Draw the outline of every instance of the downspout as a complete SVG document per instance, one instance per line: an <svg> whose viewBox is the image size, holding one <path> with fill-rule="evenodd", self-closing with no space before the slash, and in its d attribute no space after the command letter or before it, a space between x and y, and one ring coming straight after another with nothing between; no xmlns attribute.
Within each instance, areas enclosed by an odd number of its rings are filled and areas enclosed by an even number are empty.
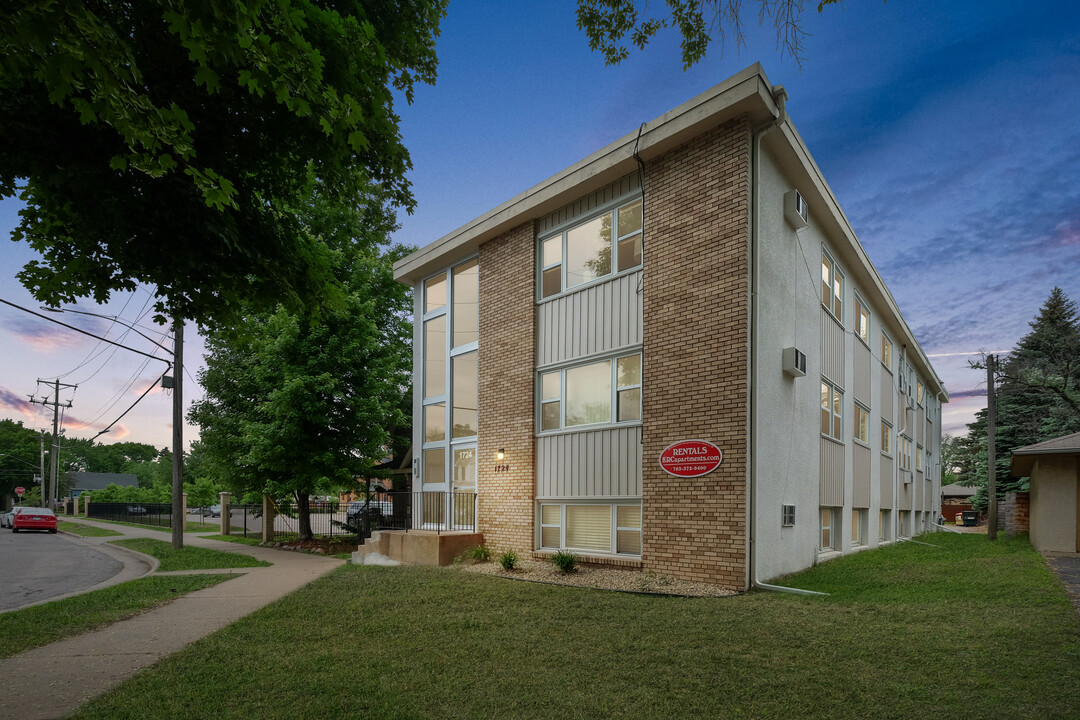
<svg viewBox="0 0 1080 720"><path fill-rule="evenodd" d="M787 95L783 85L772 87L773 98L778 108L778 115L756 131L751 139L751 175L750 270L750 419L748 437L750 448L750 466L748 476L749 551L748 555L750 563L749 574L753 588L807 595L828 595L820 592L763 583L757 579L757 573L756 504L758 449L755 434L757 419L757 380L755 351L758 320L757 292L759 203L758 186L760 144L763 137L783 124L787 119L785 106Z"/></svg>

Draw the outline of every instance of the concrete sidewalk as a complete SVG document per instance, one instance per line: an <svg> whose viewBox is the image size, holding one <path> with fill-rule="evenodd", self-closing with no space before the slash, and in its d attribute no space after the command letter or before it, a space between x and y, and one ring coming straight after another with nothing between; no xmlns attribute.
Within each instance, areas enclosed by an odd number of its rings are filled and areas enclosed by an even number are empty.
<svg viewBox="0 0 1080 720"><path fill-rule="evenodd" d="M343 564L341 560L207 539L185 533L185 544L248 555L273 563L271 567L231 569L236 578L180 597L168 604L95 631L26 652L0 662L0 715L30 720L61 718L92 698L134 675L137 671L297 589ZM79 519L78 523L108 528L123 533L125 537L147 537L169 541L169 533ZM83 538L98 543L120 538Z"/></svg>

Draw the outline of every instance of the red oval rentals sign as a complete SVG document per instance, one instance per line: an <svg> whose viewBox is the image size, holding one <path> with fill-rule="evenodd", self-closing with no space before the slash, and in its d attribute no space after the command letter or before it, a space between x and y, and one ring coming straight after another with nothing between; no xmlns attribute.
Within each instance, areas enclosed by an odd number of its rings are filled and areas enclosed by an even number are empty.
<svg viewBox="0 0 1080 720"><path fill-rule="evenodd" d="M672 475L685 478L698 477L709 473L716 469L722 462L723 454L719 448L713 444L702 440L684 440L668 446L659 456L659 462L662 469Z"/></svg>

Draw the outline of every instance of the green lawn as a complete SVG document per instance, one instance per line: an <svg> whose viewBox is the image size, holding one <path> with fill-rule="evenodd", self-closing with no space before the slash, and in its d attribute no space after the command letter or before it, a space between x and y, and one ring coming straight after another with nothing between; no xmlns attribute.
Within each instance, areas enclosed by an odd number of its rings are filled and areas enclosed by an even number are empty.
<svg viewBox="0 0 1080 720"><path fill-rule="evenodd" d="M122 533L100 527L80 524L68 521L61 520L58 524L58 529L67 532L80 536L95 537L120 536Z"/></svg>
<svg viewBox="0 0 1080 720"><path fill-rule="evenodd" d="M989 543L985 538L941 533L928 539L934 546L906 543L833 561L786 580L791 585L832 593L825 598L762 591L721 599L643 596L510 581L451 569L346 566L167 659L82 709L77 718L121 718L135 706L154 718L198 718L210 707L219 718L611 718L801 718L902 719L926 717L1018 719L1077 718L1080 701L1080 619L1044 562L1024 540ZM239 681L234 668L250 668Z"/></svg>
<svg viewBox="0 0 1080 720"><path fill-rule="evenodd" d="M155 539L145 538L129 538L109 542L156 557L160 562L159 571L196 570L271 566L268 562L257 560L251 556L192 546L188 545L178 550L173 549L171 543Z"/></svg>
<svg viewBox="0 0 1080 720"><path fill-rule="evenodd" d="M166 577L147 577L77 596L32 607L0 614L0 658L10 657L24 651L99 628L168 602L189 592L211 586L228 579L230 575L187 575Z"/></svg>

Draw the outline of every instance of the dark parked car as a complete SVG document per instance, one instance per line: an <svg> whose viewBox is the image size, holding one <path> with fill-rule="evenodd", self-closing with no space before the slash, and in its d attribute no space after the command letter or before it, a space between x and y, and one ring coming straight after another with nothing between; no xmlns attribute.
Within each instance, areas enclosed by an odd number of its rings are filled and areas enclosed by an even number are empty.
<svg viewBox="0 0 1080 720"><path fill-rule="evenodd" d="M202 508L202 516L205 517L221 518L222 505L214 505Z"/></svg>
<svg viewBox="0 0 1080 720"><path fill-rule="evenodd" d="M393 503L388 500L373 500L367 501L353 501L348 503L346 518L346 524L352 528L359 528L366 509L367 518L372 522L377 522L381 517L393 515Z"/></svg>

